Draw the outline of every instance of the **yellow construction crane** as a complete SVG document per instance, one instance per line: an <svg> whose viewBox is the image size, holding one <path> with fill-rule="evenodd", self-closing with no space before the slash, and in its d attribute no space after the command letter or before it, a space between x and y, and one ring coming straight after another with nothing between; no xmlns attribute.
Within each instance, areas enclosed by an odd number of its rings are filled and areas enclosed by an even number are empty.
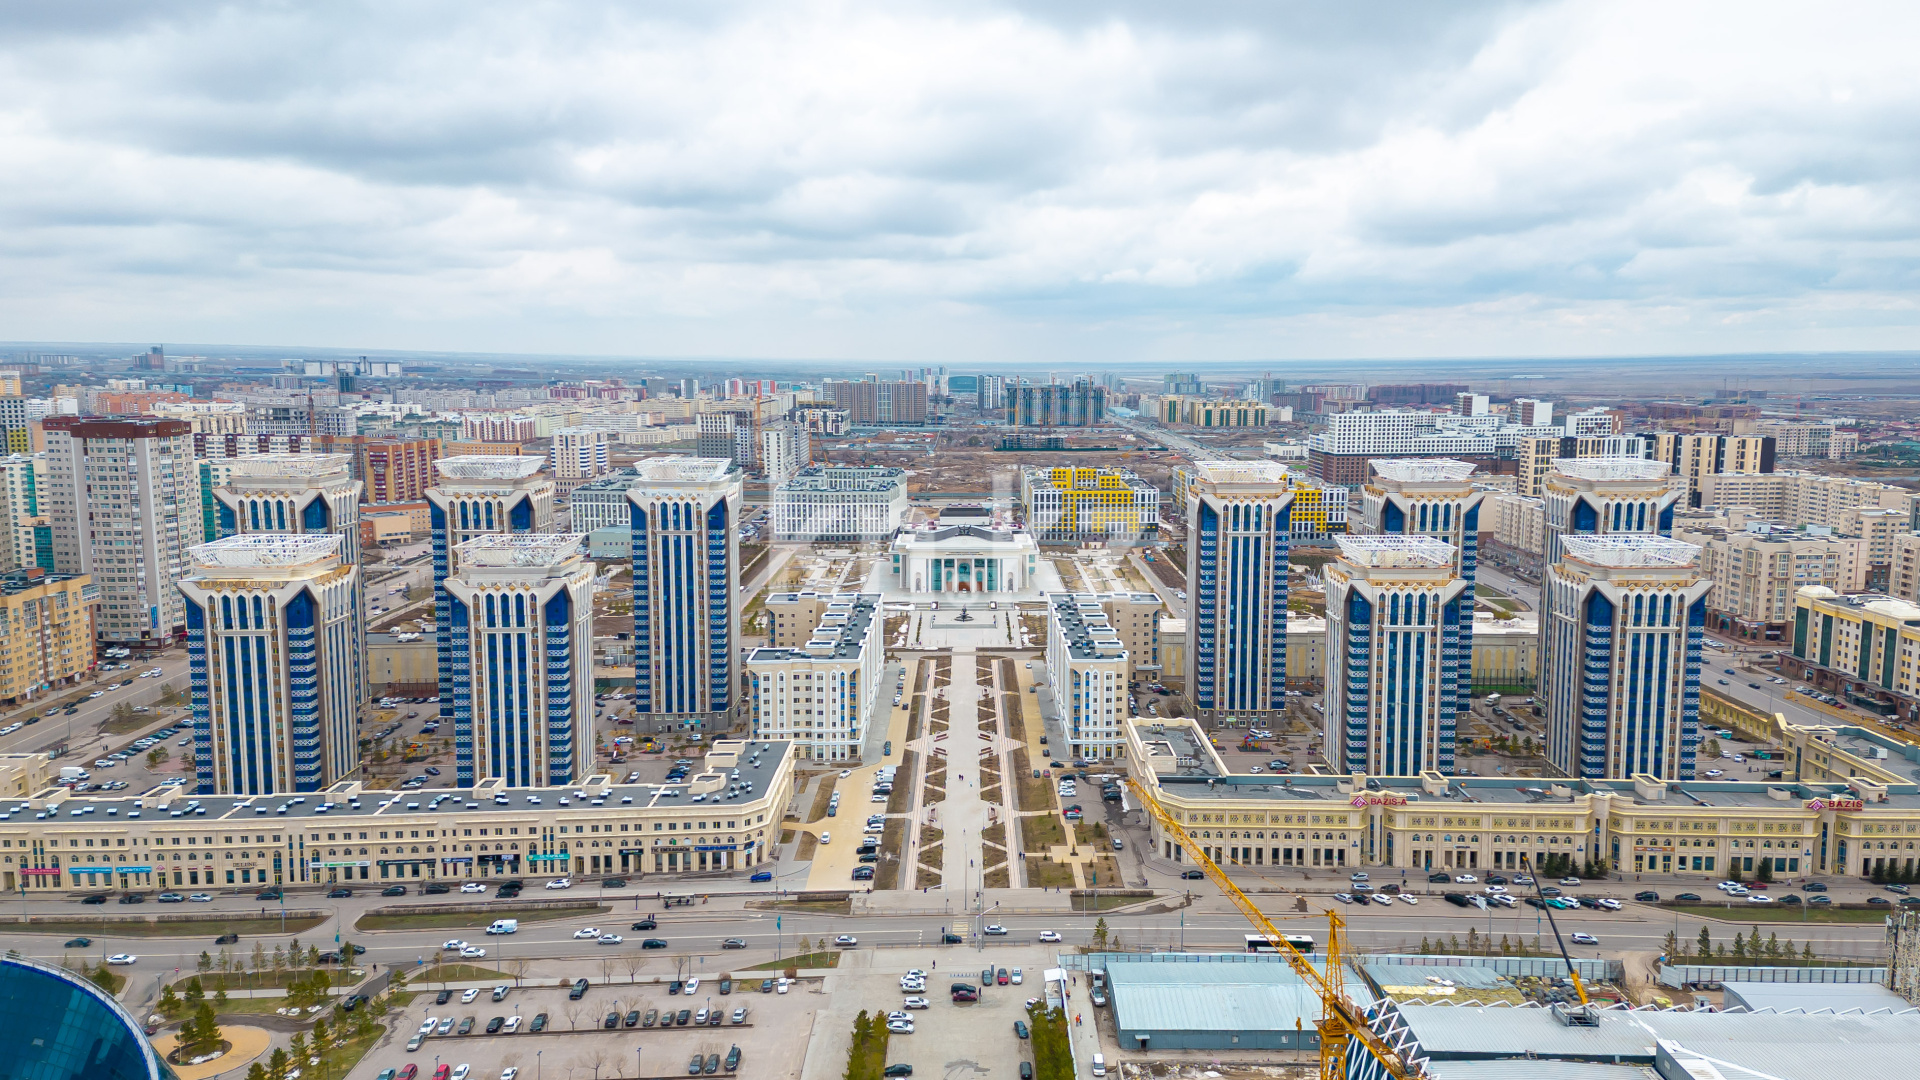
<svg viewBox="0 0 1920 1080"><path fill-rule="evenodd" d="M1128 776L1125 781L1145 809L1169 836L1174 837L1212 881L1239 907L1248 921L1275 946L1296 973L1319 995L1324 1011L1316 1026L1319 1037L1319 1069L1321 1080L1344 1080L1346 1052L1351 1041L1358 1039L1396 1080L1415 1080L1426 1075L1370 1029L1364 1010L1345 994L1344 985L1345 922L1330 908L1327 913L1329 927L1323 974L1295 950L1287 946L1279 930L1223 872L1206 853L1139 782Z"/></svg>

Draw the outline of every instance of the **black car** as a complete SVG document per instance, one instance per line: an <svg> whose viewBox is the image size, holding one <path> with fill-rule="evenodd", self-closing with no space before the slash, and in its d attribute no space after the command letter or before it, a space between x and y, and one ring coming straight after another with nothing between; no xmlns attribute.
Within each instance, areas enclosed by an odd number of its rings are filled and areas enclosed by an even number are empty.
<svg viewBox="0 0 1920 1080"><path fill-rule="evenodd" d="M1829 890L1825 883L1815 881L1805 884L1805 890L1811 892L1825 892Z"/></svg>
<svg viewBox="0 0 1920 1080"><path fill-rule="evenodd" d="M677 995L681 993L684 985L682 981L678 980L672 980L669 985L669 995Z"/></svg>
<svg viewBox="0 0 1920 1080"><path fill-rule="evenodd" d="M882 1075L889 1078L911 1077L913 1073L913 1066L905 1063L897 1063L886 1067Z"/></svg>
<svg viewBox="0 0 1920 1080"><path fill-rule="evenodd" d="M1441 883L1446 884L1451 883L1451 876L1445 873L1436 873L1430 874L1428 879L1430 883Z"/></svg>
<svg viewBox="0 0 1920 1080"><path fill-rule="evenodd" d="M1506 885L1510 882L1505 876L1497 874L1489 874L1486 879L1486 884L1501 885Z"/></svg>
<svg viewBox="0 0 1920 1080"><path fill-rule="evenodd" d="M107 901L108 897L103 894L93 894L85 897L80 901L83 905L104 905Z"/></svg>
<svg viewBox="0 0 1920 1080"><path fill-rule="evenodd" d="M263 901L277 901L284 898L283 890L276 888L270 888L261 892L256 895L256 900Z"/></svg>
<svg viewBox="0 0 1920 1080"><path fill-rule="evenodd" d="M963 939L960 935L946 931L942 936L942 944L963 944Z"/></svg>
<svg viewBox="0 0 1920 1080"><path fill-rule="evenodd" d="M125 905L144 903L146 899L145 894L133 893L128 893L120 898L119 903Z"/></svg>
<svg viewBox="0 0 1920 1080"><path fill-rule="evenodd" d="M544 1012L535 1015L529 1028L530 1032L537 1033L545 1030L548 1022L548 1014Z"/></svg>
<svg viewBox="0 0 1920 1080"><path fill-rule="evenodd" d="M1660 898L1657 892L1649 890L1636 893L1634 897L1635 901L1649 903L1658 903Z"/></svg>
<svg viewBox="0 0 1920 1080"><path fill-rule="evenodd" d="M579 978L574 983L569 992L569 1000L579 1000L584 996L589 987L589 981L585 978Z"/></svg>
<svg viewBox="0 0 1920 1080"><path fill-rule="evenodd" d="M1017 1038L1024 1039L1028 1039L1030 1034L1027 1026L1024 1021L1018 1020L1013 1022L1013 1029Z"/></svg>
<svg viewBox="0 0 1920 1080"><path fill-rule="evenodd" d="M720 1065L720 1056L716 1053L707 1055L705 1062L704 1071L707 1074L713 1074L718 1072Z"/></svg>
<svg viewBox="0 0 1920 1080"><path fill-rule="evenodd" d="M635 922L631 925L631 930L636 931L652 931L656 929L656 920L652 917L648 917L639 921Z"/></svg>
<svg viewBox="0 0 1920 1080"><path fill-rule="evenodd" d="M1203 880L1205 876L1204 872L1200 870L1195 869L1184 871L1181 876L1183 880Z"/></svg>
<svg viewBox="0 0 1920 1080"><path fill-rule="evenodd" d="M691 1020L692 1014L692 1009L682 1009L675 1015L675 1026L687 1026Z"/></svg>
<svg viewBox="0 0 1920 1080"><path fill-rule="evenodd" d="M653 938L643 939L641 945L642 949L664 949L669 947L668 942L663 939Z"/></svg>
<svg viewBox="0 0 1920 1080"><path fill-rule="evenodd" d="M604 1017L603 1026L604 1029L612 1029L618 1027L620 1022L620 1014L616 1012L610 1012Z"/></svg>
<svg viewBox="0 0 1920 1080"><path fill-rule="evenodd" d="M448 1003L451 999L453 992L449 989L443 989L436 994L435 1005L443 1005Z"/></svg>
<svg viewBox="0 0 1920 1080"><path fill-rule="evenodd" d="M724 977L719 980L719 993L722 995L730 995L733 988L733 983L730 978Z"/></svg>
<svg viewBox="0 0 1920 1080"><path fill-rule="evenodd" d="M451 891L450 887L447 883L435 881L425 884L422 889L423 894L429 895L446 894Z"/></svg>
<svg viewBox="0 0 1920 1080"><path fill-rule="evenodd" d="M601 886L608 889L625 888L628 882L622 878L610 878L602 881Z"/></svg>
<svg viewBox="0 0 1920 1080"><path fill-rule="evenodd" d="M639 1024L641 1017L640 1011L636 1009L628 1012L624 1020L624 1026L631 1028L635 1027Z"/></svg>
<svg viewBox="0 0 1920 1080"><path fill-rule="evenodd" d="M1802 898L1795 894L1788 894L1779 898L1778 903L1784 905L1803 905ZM1911 898L1908 900L1903 900L1902 903L1907 903Z"/></svg>
<svg viewBox="0 0 1920 1080"><path fill-rule="evenodd" d="M727 1072L731 1073L736 1071L741 1060L742 1053L737 1044L732 1046L724 1062L724 1067Z"/></svg>
<svg viewBox="0 0 1920 1080"><path fill-rule="evenodd" d="M1676 894L1672 899L1673 903L1699 903L1703 901L1700 895L1691 893Z"/></svg>
<svg viewBox="0 0 1920 1080"><path fill-rule="evenodd" d="M385 897L398 896L404 896L407 892L406 886L402 885L394 885L382 890L381 895Z"/></svg>
<svg viewBox="0 0 1920 1080"><path fill-rule="evenodd" d="M1448 903L1463 907L1471 906L1470 902L1464 894L1457 892L1449 892L1444 894L1444 898Z"/></svg>
<svg viewBox="0 0 1920 1080"><path fill-rule="evenodd" d="M704 1065L704 1056L697 1053L691 1057L688 1068L688 1075L699 1075Z"/></svg>
<svg viewBox="0 0 1920 1080"><path fill-rule="evenodd" d="M461 1020L454 1033L457 1035L464 1036L470 1034L475 1024L476 1018L472 1016L468 1016Z"/></svg>
<svg viewBox="0 0 1920 1080"><path fill-rule="evenodd" d="M744 949L748 946L744 939L734 938L724 939L721 944L722 950L739 949Z"/></svg>
<svg viewBox="0 0 1920 1080"><path fill-rule="evenodd" d="M214 944L218 945L233 944L239 942L239 934L228 932L217 937Z"/></svg>
<svg viewBox="0 0 1920 1080"><path fill-rule="evenodd" d="M1524 904L1540 909L1545 909L1547 905L1542 899L1536 896L1529 895L1522 898Z"/></svg>
<svg viewBox="0 0 1920 1080"><path fill-rule="evenodd" d="M369 1000L369 996L362 994L356 994L348 997L342 1002L340 1007L342 1011L349 1012L353 1011Z"/></svg>
<svg viewBox="0 0 1920 1080"><path fill-rule="evenodd" d="M874 879L875 873L875 868L870 865L861 865L854 868L851 874L851 880L858 881L870 881Z"/></svg>
<svg viewBox="0 0 1920 1080"><path fill-rule="evenodd" d="M90 947L92 943L92 939L84 937L77 937L65 942L63 947L68 948L80 948L82 949Z"/></svg>
<svg viewBox="0 0 1920 1080"><path fill-rule="evenodd" d="M1887 898L1878 896L1871 896L1867 898L1866 903L1873 906L1891 906L1891 902Z"/></svg>
<svg viewBox="0 0 1920 1080"><path fill-rule="evenodd" d="M487 1034L497 1034L505 1024L505 1018L501 1016L495 1016L488 1021L485 1029Z"/></svg>
<svg viewBox="0 0 1920 1080"><path fill-rule="evenodd" d="M327 894L327 898L348 898L352 897L353 893L352 889L344 887L331 889Z"/></svg>

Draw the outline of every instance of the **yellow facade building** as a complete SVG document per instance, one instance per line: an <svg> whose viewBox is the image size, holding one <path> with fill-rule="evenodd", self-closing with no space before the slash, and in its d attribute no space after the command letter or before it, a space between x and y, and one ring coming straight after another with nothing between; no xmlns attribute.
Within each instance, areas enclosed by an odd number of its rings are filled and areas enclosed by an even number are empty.
<svg viewBox="0 0 1920 1080"><path fill-rule="evenodd" d="M0 575L0 700L10 704L77 681L94 667L93 610L98 602L98 590L90 575L49 574L37 567L28 567Z"/></svg>
<svg viewBox="0 0 1920 1080"><path fill-rule="evenodd" d="M1160 510L1160 493L1154 486L1129 471L1111 468L1061 466L1026 469L1022 475L1022 500L1027 509L1029 531L1043 542L1060 543L1100 540L1137 540L1157 536Z"/></svg>

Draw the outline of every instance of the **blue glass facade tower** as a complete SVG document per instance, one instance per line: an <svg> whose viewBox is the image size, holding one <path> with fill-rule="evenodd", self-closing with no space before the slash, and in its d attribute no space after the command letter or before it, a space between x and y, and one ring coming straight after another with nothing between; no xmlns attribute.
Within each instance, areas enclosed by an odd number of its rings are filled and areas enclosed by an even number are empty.
<svg viewBox="0 0 1920 1080"><path fill-rule="evenodd" d="M719 729L729 723L736 705L735 676L739 623L737 522L742 492L742 473L727 459L671 456L640 461L638 478L628 492L631 526L635 671L634 706L642 731Z"/></svg>
<svg viewBox="0 0 1920 1080"><path fill-rule="evenodd" d="M456 775L459 783L467 786L488 775L476 760L470 681L473 658L468 652L469 613L453 606L446 588L447 578L458 569L457 548L469 540L485 535L547 533L552 531L554 484L540 474L544 458L473 455L443 458L434 462L441 481L427 492L432 538L439 703L441 721L454 727Z"/></svg>
<svg viewBox="0 0 1920 1080"><path fill-rule="evenodd" d="M1190 531L1187 562L1188 606L1187 691L1203 721L1273 719L1283 710L1286 685L1287 573L1293 492L1286 467L1271 462L1197 461L1186 494Z"/></svg>

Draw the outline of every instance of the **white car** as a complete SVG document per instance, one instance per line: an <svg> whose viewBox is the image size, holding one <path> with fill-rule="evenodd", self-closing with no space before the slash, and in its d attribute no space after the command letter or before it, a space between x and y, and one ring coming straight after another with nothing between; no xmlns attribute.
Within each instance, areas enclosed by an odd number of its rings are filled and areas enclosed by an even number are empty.
<svg viewBox="0 0 1920 1080"><path fill-rule="evenodd" d="M451 1080L467 1080L471 1070L470 1065L465 1062L455 1067L451 1075Z"/></svg>
<svg viewBox="0 0 1920 1080"><path fill-rule="evenodd" d="M1571 935L1570 940L1577 944L1590 945L1595 945L1600 944L1596 936L1582 932L1576 932Z"/></svg>
<svg viewBox="0 0 1920 1080"><path fill-rule="evenodd" d="M1021 985L1023 982L1022 968L1016 967L1011 970L1010 978L1012 985Z"/></svg>
<svg viewBox="0 0 1920 1080"><path fill-rule="evenodd" d="M831 836L830 832L821 832L819 840L819 844L823 845L829 845L831 841Z"/></svg>
<svg viewBox="0 0 1920 1080"><path fill-rule="evenodd" d="M107 962L111 965L121 966L132 965L136 963L138 959L137 956L130 954L114 954L108 958Z"/></svg>
<svg viewBox="0 0 1920 1080"><path fill-rule="evenodd" d="M213 898L210 894L196 893L189 896L189 901L199 903L211 902Z"/></svg>
<svg viewBox="0 0 1920 1080"><path fill-rule="evenodd" d="M914 1031L914 1026L910 1019L908 1020L889 1021L887 1027L890 1033L901 1034L912 1034Z"/></svg>
<svg viewBox="0 0 1920 1080"><path fill-rule="evenodd" d="M460 1000L462 1004L469 1004L476 1000L480 993L479 988L469 988L463 992Z"/></svg>
<svg viewBox="0 0 1920 1080"><path fill-rule="evenodd" d="M602 934L598 928L588 927L576 931L573 935L573 939L580 939L597 938Z"/></svg>
<svg viewBox="0 0 1920 1080"><path fill-rule="evenodd" d="M552 890L570 888L572 884L571 879L563 877L547 882L545 888Z"/></svg>
<svg viewBox="0 0 1920 1080"><path fill-rule="evenodd" d="M910 1010L922 1010L930 1008L930 1002L926 997L906 997L903 1002L903 1008Z"/></svg>
<svg viewBox="0 0 1920 1080"><path fill-rule="evenodd" d="M849 769L842 769L839 774L839 779L845 779L850 777L852 771Z"/></svg>
<svg viewBox="0 0 1920 1080"><path fill-rule="evenodd" d="M513 1033L517 1032L522 1021L522 1017L518 1015L514 1015L506 1020L503 1030L507 1033Z"/></svg>
<svg viewBox="0 0 1920 1080"><path fill-rule="evenodd" d="M501 1072L500 1080L517 1080L518 1071L516 1066L509 1066Z"/></svg>
<svg viewBox="0 0 1920 1080"><path fill-rule="evenodd" d="M456 952L466 947L469 943L460 939L451 939L443 943L442 950Z"/></svg>
<svg viewBox="0 0 1920 1080"><path fill-rule="evenodd" d="M1502 894L1508 891L1506 887L1495 884L1484 886L1484 891L1490 895Z"/></svg>
<svg viewBox="0 0 1920 1080"><path fill-rule="evenodd" d="M1773 897L1763 894L1751 894L1747 896L1747 902L1751 904L1769 904L1774 903Z"/></svg>
<svg viewBox="0 0 1920 1080"><path fill-rule="evenodd" d="M484 892L486 887L482 884L478 882L467 882L461 885L462 893L479 893Z"/></svg>
<svg viewBox="0 0 1920 1080"><path fill-rule="evenodd" d="M487 954L485 949L477 946L469 945L464 947L459 951L459 955L464 959L469 959L484 958Z"/></svg>
<svg viewBox="0 0 1920 1080"><path fill-rule="evenodd" d="M699 977L695 977L688 980L682 992L686 996L690 997L697 992L700 982Z"/></svg>
<svg viewBox="0 0 1920 1080"><path fill-rule="evenodd" d="M608 933L601 935L597 942L602 945L617 945L622 943L624 939L621 935Z"/></svg>
<svg viewBox="0 0 1920 1080"><path fill-rule="evenodd" d="M1403 893L1398 896L1401 901L1410 905L1417 905L1418 901L1416 897L1410 894Z"/></svg>
<svg viewBox="0 0 1920 1080"><path fill-rule="evenodd" d="M913 1019L908 1013L901 1011L893 1011L888 1013L886 1017L889 1022L897 1022L912 1023Z"/></svg>
<svg viewBox="0 0 1920 1080"><path fill-rule="evenodd" d="M989 924L984 929L984 934L988 936L1004 936L1009 933L1004 926L997 924Z"/></svg>
<svg viewBox="0 0 1920 1080"><path fill-rule="evenodd" d="M1039 933L1039 941L1044 942L1059 943L1063 941L1062 937L1058 932L1050 930L1046 930Z"/></svg>
<svg viewBox="0 0 1920 1080"><path fill-rule="evenodd" d="M428 1015L417 1030L417 1034L423 1035L427 1035L432 1033L439 1023L439 1019Z"/></svg>
<svg viewBox="0 0 1920 1080"><path fill-rule="evenodd" d="M926 987L924 979L912 976L903 976L900 981L900 987L903 991L912 992L923 992Z"/></svg>
<svg viewBox="0 0 1920 1080"><path fill-rule="evenodd" d="M1455 877L1454 882L1464 884L1472 884L1478 882L1477 876L1470 874L1463 874Z"/></svg>
<svg viewBox="0 0 1920 1080"><path fill-rule="evenodd" d="M836 937L834 941L835 947L852 947L857 945L857 938L853 935L847 935L843 934Z"/></svg>

